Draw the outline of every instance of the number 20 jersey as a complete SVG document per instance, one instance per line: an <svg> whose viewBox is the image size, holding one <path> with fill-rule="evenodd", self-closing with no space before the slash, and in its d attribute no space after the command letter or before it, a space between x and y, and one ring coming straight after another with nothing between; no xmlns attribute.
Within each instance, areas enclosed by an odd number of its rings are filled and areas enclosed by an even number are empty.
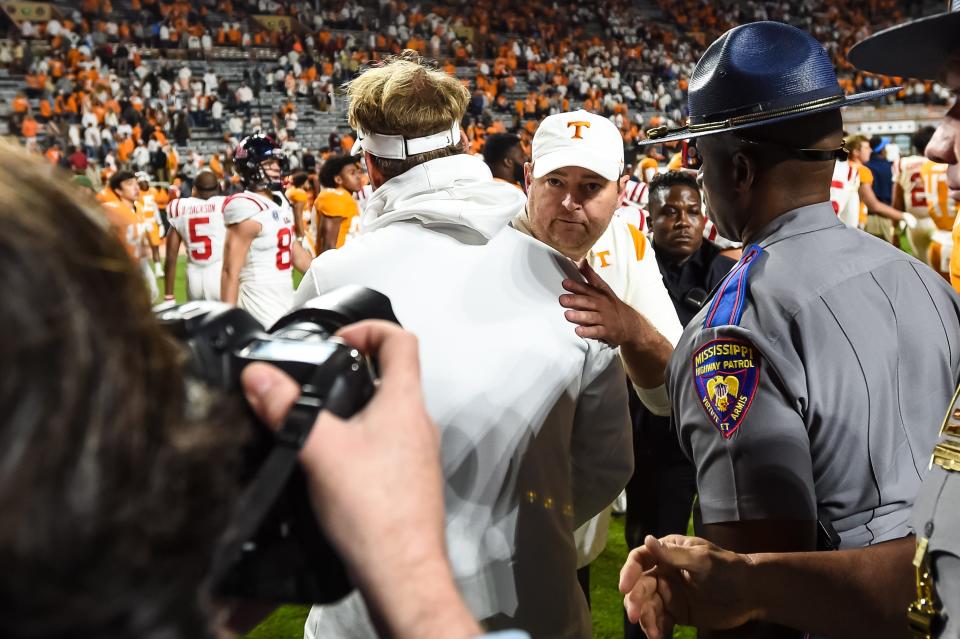
<svg viewBox="0 0 960 639"><path fill-rule="evenodd" d="M274 192L272 199L258 193L247 191L227 197L223 211L225 224L229 226L250 219L259 223L262 229L250 245L244 265L239 274L238 306L247 310L267 328L291 307L293 299L292 260L292 247L294 239L294 220L292 207L281 192Z"/></svg>

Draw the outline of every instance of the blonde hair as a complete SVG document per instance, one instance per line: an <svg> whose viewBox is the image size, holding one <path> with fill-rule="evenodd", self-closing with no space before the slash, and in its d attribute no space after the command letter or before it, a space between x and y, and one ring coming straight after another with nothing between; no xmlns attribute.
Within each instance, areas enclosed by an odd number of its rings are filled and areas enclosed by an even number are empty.
<svg viewBox="0 0 960 639"><path fill-rule="evenodd" d="M869 143L869 139L865 136L860 134L855 134L853 135L848 135L844 140L844 147L849 152L858 151L863 143Z"/></svg>
<svg viewBox="0 0 960 639"><path fill-rule="evenodd" d="M365 133L370 132L392 135L402 135L409 138L430 135L446 130L454 123L460 123L469 100L469 93L459 80L444 72L427 67L416 52L408 49L379 66L369 68L347 85L347 92L350 102L347 116L350 126ZM375 157L375 161L386 178L394 177L423 162L463 152L460 142L447 148L416 155L404 160L393 160Z"/></svg>

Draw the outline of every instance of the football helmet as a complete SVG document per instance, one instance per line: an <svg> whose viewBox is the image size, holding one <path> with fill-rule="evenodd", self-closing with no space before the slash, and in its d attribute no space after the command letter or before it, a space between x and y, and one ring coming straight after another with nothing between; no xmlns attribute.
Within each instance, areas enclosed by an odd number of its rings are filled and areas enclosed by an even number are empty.
<svg viewBox="0 0 960 639"><path fill-rule="evenodd" d="M268 135L258 133L242 139L233 156L235 170L246 190L259 190L268 189L272 191L283 191L280 179L272 180L263 169L262 164L269 160L278 160L281 178L289 172L289 162L278 144Z"/></svg>

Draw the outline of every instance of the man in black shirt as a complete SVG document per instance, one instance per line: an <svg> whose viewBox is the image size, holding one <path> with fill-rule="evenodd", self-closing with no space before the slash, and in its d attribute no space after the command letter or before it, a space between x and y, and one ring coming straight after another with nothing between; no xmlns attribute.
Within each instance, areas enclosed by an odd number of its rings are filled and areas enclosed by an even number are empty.
<svg viewBox="0 0 960 639"><path fill-rule="evenodd" d="M695 177L689 172L675 171L654 176L649 185L649 223L653 238L652 243L663 280L681 323L685 326L699 311L713 289L734 266L735 260L722 254L720 248L703 238L704 218L701 196ZM670 427L670 418L653 415L631 394L631 413L634 429L635 472L627 486L626 542L630 548L642 545L645 535L660 537L674 533L685 534L696 488L695 468L680 450L676 433ZM631 625L625 617L625 639L638 639L644 637L639 625Z"/></svg>
<svg viewBox="0 0 960 639"><path fill-rule="evenodd" d="M685 326L700 309L707 296L735 264L735 260L722 254L720 248L703 238L705 219L702 209L701 195L694 177L689 173L677 171L656 175L650 183L648 209L654 249L659 267L681 323Z"/></svg>

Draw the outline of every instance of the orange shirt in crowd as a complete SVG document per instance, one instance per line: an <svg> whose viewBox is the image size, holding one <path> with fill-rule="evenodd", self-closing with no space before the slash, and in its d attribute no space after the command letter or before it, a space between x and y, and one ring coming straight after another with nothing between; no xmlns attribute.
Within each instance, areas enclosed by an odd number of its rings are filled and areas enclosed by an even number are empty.
<svg viewBox="0 0 960 639"><path fill-rule="evenodd" d="M29 103L26 98L26 97L18 93L14 98L12 102L12 109L14 113L19 114L23 114L27 112L29 108Z"/></svg>
<svg viewBox="0 0 960 639"><path fill-rule="evenodd" d="M30 138L36 138L38 131L38 124L36 120L29 116L27 116L23 121L21 127L21 133L23 137Z"/></svg>

